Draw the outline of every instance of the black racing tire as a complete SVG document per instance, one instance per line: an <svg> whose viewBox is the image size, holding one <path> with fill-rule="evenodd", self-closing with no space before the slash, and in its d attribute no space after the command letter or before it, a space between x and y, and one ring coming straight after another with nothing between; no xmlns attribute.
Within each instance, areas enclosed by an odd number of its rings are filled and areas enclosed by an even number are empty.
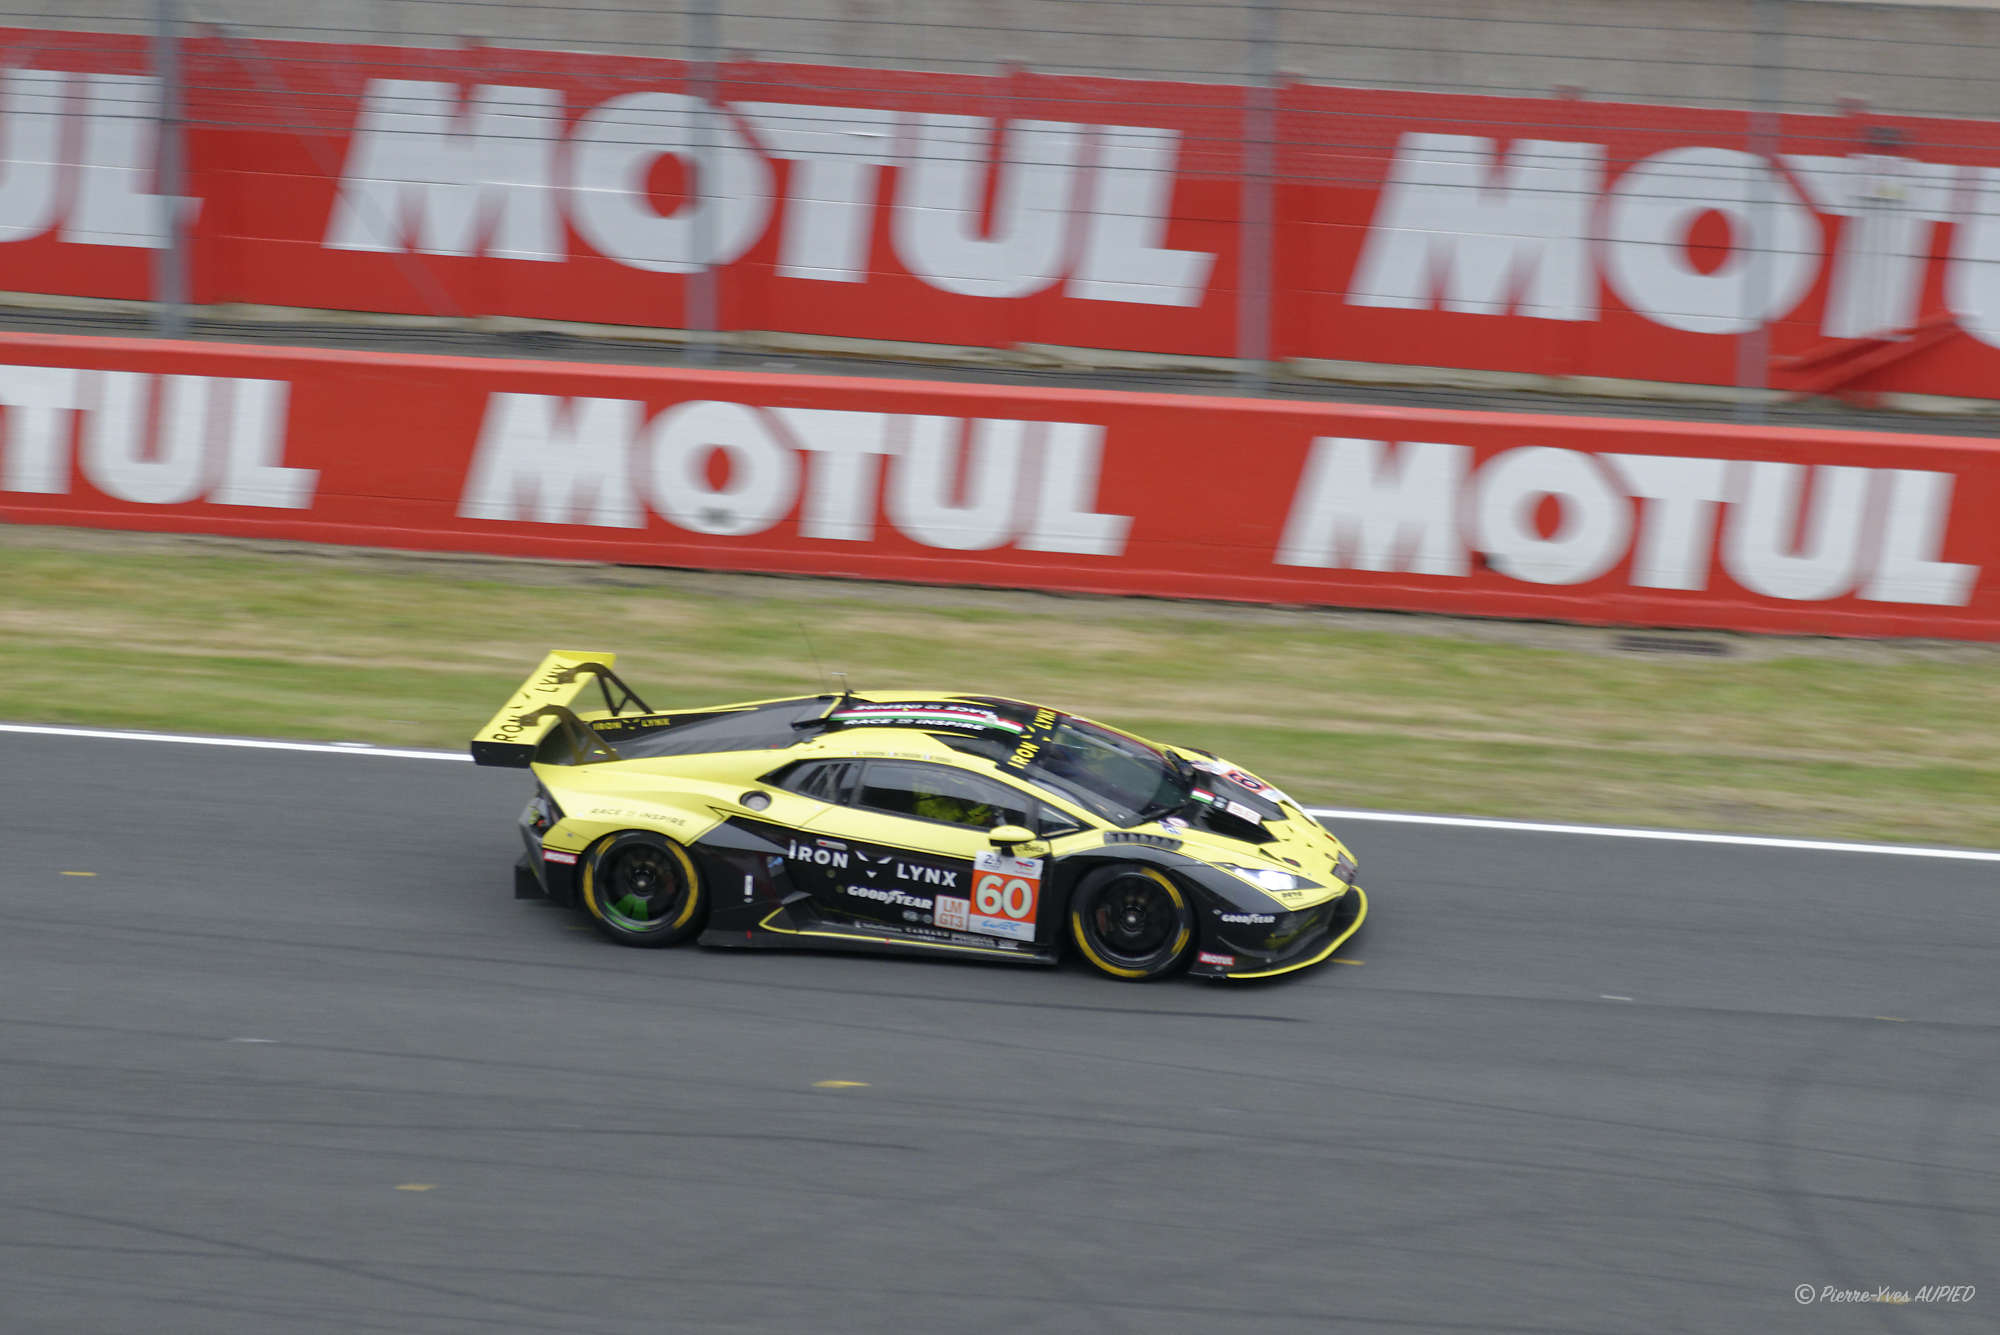
<svg viewBox="0 0 2000 1335"><path fill-rule="evenodd" d="M1188 893L1167 874L1150 866L1129 863L1104 866L1090 871L1079 882L1069 902L1071 938L1088 962L1102 973L1124 981L1150 981L1167 976L1186 963L1194 943L1195 919Z"/></svg>
<svg viewBox="0 0 2000 1335"><path fill-rule="evenodd" d="M700 874L689 852L678 843L648 831L623 831L598 842L585 857L580 868L579 893L586 912L600 932L619 944L642 947L663 947L683 941L700 931L706 918L707 898Z"/></svg>

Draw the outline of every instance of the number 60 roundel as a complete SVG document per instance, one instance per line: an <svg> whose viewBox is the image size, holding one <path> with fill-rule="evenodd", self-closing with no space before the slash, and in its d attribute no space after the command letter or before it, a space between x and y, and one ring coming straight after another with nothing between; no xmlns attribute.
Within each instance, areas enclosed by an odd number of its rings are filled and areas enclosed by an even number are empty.
<svg viewBox="0 0 2000 1335"><path fill-rule="evenodd" d="M1000 872L981 872L974 881L973 900L974 910L982 914L1002 916L1015 921L1033 921L1038 883L1019 876L1010 876Z"/></svg>
<svg viewBox="0 0 2000 1335"><path fill-rule="evenodd" d="M989 850L978 854L972 885L970 927L972 931L1031 941L1034 935L1043 865L1042 860L1013 857Z"/></svg>

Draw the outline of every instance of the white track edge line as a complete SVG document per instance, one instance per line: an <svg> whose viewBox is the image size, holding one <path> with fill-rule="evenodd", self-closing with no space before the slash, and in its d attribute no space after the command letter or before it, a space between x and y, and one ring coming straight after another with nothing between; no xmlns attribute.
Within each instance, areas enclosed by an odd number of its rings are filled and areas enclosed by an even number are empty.
<svg viewBox="0 0 2000 1335"><path fill-rule="evenodd" d="M421 759L471 762L469 753L379 747L364 743L322 743L70 727L0 723L0 732L133 741L151 741L244 749L343 754L404 759Z"/></svg>
<svg viewBox="0 0 2000 1335"><path fill-rule="evenodd" d="M1591 837L1635 839L1809 851L1868 854L2000 863L2000 851L1928 846L1867 843L1636 827L1602 826L1331 807L1302 808L1311 816L1323 818ZM319 743L56 726L0 723L0 732L135 741L149 741L249 749L463 762L472 760L468 753L430 750L385 748L363 743Z"/></svg>
<svg viewBox="0 0 2000 1335"><path fill-rule="evenodd" d="M1616 827L1340 808L1303 808L1308 814L1323 818L1541 833L1816 851L1921 857L2000 863L2000 851L1929 846L1850 842L1789 837L1690 831L1643 827Z"/></svg>

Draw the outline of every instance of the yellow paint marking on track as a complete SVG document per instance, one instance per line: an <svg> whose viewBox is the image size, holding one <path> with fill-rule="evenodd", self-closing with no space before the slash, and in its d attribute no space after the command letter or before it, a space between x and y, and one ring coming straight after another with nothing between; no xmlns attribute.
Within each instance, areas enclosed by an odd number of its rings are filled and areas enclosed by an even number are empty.
<svg viewBox="0 0 2000 1335"><path fill-rule="evenodd" d="M836 1089L868 1087L867 1082L840 1080L824 1080L814 1082L814 1088Z"/></svg>
<svg viewBox="0 0 2000 1335"><path fill-rule="evenodd" d="M94 877L98 874L90 871L74 870L64 870L60 874L64 876L79 877Z"/></svg>
<svg viewBox="0 0 2000 1335"><path fill-rule="evenodd" d="M1361 966L1365 964L1365 960L1341 958L1336 957L1329 962L1342 965L1357 966Z"/></svg>
<svg viewBox="0 0 2000 1335"><path fill-rule="evenodd" d="M422 1192L433 1190L436 1184L416 1183L398 1184L395 1189L399 1191Z"/></svg>

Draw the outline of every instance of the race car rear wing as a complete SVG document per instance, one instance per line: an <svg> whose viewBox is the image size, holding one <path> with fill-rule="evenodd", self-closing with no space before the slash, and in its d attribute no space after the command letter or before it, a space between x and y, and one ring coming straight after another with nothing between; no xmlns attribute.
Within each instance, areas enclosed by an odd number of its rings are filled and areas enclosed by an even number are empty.
<svg viewBox="0 0 2000 1335"><path fill-rule="evenodd" d="M618 759L618 753L576 713L576 703L595 681L601 692L604 710L613 718L628 712L646 714L653 712L612 670L615 654L557 650L549 653L525 682L471 741L471 755L478 764L522 768L539 759L571 764Z"/></svg>

